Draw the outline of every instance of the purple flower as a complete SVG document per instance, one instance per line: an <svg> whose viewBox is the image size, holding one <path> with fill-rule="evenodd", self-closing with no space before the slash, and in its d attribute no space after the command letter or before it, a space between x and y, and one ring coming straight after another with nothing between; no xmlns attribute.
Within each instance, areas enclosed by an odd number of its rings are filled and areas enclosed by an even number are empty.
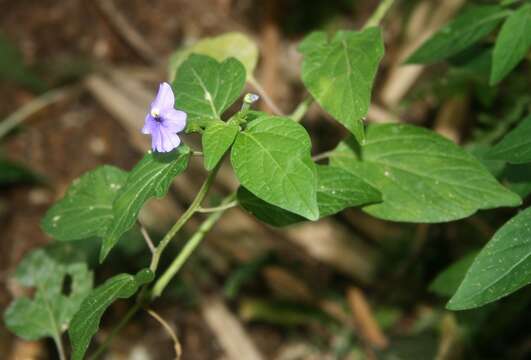
<svg viewBox="0 0 531 360"><path fill-rule="evenodd" d="M152 138L152 150L160 152L167 152L171 151L180 145L181 141L177 133L183 131L186 125L187 114L182 111L174 109L174 104L175 98L171 86L165 82L160 84L158 92L155 98L151 104L149 113L146 115L144 127L142 129L142 133L147 134L151 134Z"/></svg>

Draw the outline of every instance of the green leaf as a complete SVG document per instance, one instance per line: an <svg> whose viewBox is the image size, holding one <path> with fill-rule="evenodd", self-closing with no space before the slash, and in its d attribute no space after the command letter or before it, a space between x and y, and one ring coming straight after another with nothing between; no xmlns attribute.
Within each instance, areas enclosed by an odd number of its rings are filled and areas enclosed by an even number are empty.
<svg viewBox="0 0 531 360"><path fill-rule="evenodd" d="M75 180L68 189L64 197L48 210L41 222L42 229L51 236L58 240L64 241L84 239L93 236L103 236L113 217L112 210L112 204L119 189L124 185L127 175L125 171L112 166L105 165L83 174L80 178Z"/></svg>
<svg viewBox="0 0 531 360"><path fill-rule="evenodd" d="M521 164L531 162L531 115L523 120L516 128L505 135L503 139L490 150L486 155L487 159L504 160L514 164Z"/></svg>
<svg viewBox="0 0 531 360"><path fill-rule="evenodd" d="M357 175L337 167L329 166L317 165L319 183L317 196L320 216L321 218L332 215L350 207L354 207L370 203L375 203L382 200L382 196L380 192L362 179Z"/></svg>
<svg viewBox="0 0 531 360"><path fill-rule="evenodd" d="M492 69L490 79L490 84L493 85L500 81L525 57L531 45L531 4L525 4L510 15L504 23L497 37L494 48Z"/></svg>
<svg viewBox="0 0 531 360"><path fill-rule="evenodd" d="M246 82L245 67L237 60L233 58L226 59L221 63L208 56L192 54L179 68L175 79L172 84L175 95L175 108L185 111L188 115L188 123L187 127L190 131L200 127L204 127L217 120L221 120L221 115L240 95Z"/></svg>
<svg viewBox="0 0 531 360"><path fill-rule="evenodd" d="M255 195L269 203L312 220L318 219L319 215L317 200L317 178L316 169L310 154L311 146L310 139L305 129L299 124L288 118L263 116L250 123L245 131L239 133L231 150L231 162L240 183Z"/></svg>
<svg viewBox="0 0 531 360"><path fill-rule="evenodd" d="M252 39L244 34L236 32L229 32L219 36L203 39L183 49L174 52L171 56L169 62L169 68L170 80L173 80L177 71L181 65L192 53L210 56L219 61L223 61L231 57L235 58L242 63L245 68L248 78L252 77L252 74L256 66L258 58L258 48Z"/></svg>
<svg viewBox="0 0 531 360"><path fill-rule="evenodd" d="M455 292L464 278L467 271L471 265L478 253L478 251L474 251L455 262L450 266L440 273L436 277L429 286L429 290L432 292L445 297L451 297Z"/></svg>
<svg viewBox="0 0 531 360"><path fill-rule="evenodd" d="M206 170L210 171L216 166L223 156L233 143L239 130L238 125L223 123L215 123L207 128L202 137L202 143L204 159L204 165Z"/></svg>
<svg viewBox="0 0 531 360"><path fill-rule="evenodd" d="M518 164L520 165L507 164L503 170L501 177L508 188L519 195L520 197L525 198L531 193L531 162L526 164Z"/></svg>
<svg viewBox="0 0 531 360"><path fill-rule="evenodd" d="M304 217L298 215L271 204L259 198L242 186L237 190L237 200L241 207L261 221L275 227L282 227L302 222L306 220Z"/></svg>
<svg viewBox="0 0 531 360"><path fill-rule="evenodd" d="M364 136L363 117L367 114L370 102L372 86L379 63L384 53L383 42L379 28L374 27L358 32L339 31L329 42L325 33L321 32L315 32L306 37L299 47L299 51L304 55L302 67L302 80L309 91L320 105L355 135L357 139L362 140Z"/></svg>
<svg viewBox="0 0 531 360"><path fill-rule="evenodd" d="M405 124L386 124L369 126L367 134L367 140L361 148L351 140L340 144L330 157L331 165L340 167L360 177L381 192L384 202L363 207L364 211L376 217L388 220L412 222L424 222L428 223L449 221L467 217L478 210L504 206L517 206L522 202L519 197L499 184L496 180L478 160L450 141L429 130Z"/></svg>
<svg viewBox="0 0 531 360"><path fill-rule="evenodd" d="M110 251L116 244L122 235L132 227L133 227L137 219L139 213L144 204L152 197L161 197L165 196L174 178L181 173L187 168L190 155L190 151L187 146L182 145L174 151L167 153L148 152L144 157L130 172L124 185L117 194L112 209L112 221L106 229L100 254L100 262L103 261Z"/></svg>
<svg viewBox="0 0 531 360"><path fill-rule="evenodd" d="M458 289L447 305L448 310L463 310L481 306L499 299L531 283L531 208L527 208L519 213L499 229L475 259Z"/></svg>
<svg viewBox="0 0 531 360"><path fill-rule="evenodd" d="M72 318L79 308L81 303L91 290L93 282L93 275L81 258L78 251L69 246L50 246L45 248L37 249L25 256L16 269L15 278L23 286L36 289L33 298L23 297L14 300L4 313L4 318L7 328L18 336L28 340L35 340L45 337L59 338L61 333L67 329ZM64 293L63 288L68 281L70 285L69 293Z"/></svg>
<svg viewBox="0 0 531 360"><path fill-rule="evenodd" d="M81 305L80 309L73 317L70 328L68 332L72 347L72 360L83 359L92 337L98 330L101 319L105 311L115 300L128 298L135 294L140 286L153 280L153 273L147 269L143 269L134 276L129 274L119 274L109 279L103 284L94 289L85 299Z"/></svg>
<svg viewBox="0 0 531 360"><path fill-rule="evenodd" d="M340 168L322 165L317 165L318 180L317 197L320 218L332 215L346 208L358 206L369 203L377 202L381 200L381 195L379 191L369 185L358 177ZM268 203L257 197L241 186L237 192L238 201L243 208L260 220L273 226L277 227L281 227L290 225L304 221L304 218L295 214Z"/></svg>
<svg viewBox="0 0 531 360"><path fill-rule="evenodd" d="M407 63L421 63L425 64L437 62L448 58L469 47L479 41L493 31L496 27L509 12L499 6L493 5L485 5L483 6L474 6L465 11L439 30L408 58Z"/></svg>

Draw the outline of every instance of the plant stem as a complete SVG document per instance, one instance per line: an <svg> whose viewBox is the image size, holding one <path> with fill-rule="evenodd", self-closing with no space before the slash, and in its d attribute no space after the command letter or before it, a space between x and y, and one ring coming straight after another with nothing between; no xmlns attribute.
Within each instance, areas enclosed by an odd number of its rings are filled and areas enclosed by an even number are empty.
<svg viewBox="0 0 531 360"><path fill-rule="evenodd" d="M297 107L290 116L290 118L297 122L300 122L308 110L310 106L313 102L313 97L309 96L303 100Z"/></svg>
<svg viewBox="0 0 531 360"><path fill-rule="evenodd" d="M378 26L381 21L395 1L393 0L382 0L380 4L379 5L365 24L363 28L367 28L373 26Z"/></svg>
<svg viewBox="0 0 531 360"><path fill-rule="evenodd" d="M284 115L283 111L278 107L272 99L265 91L265 90L258 82L254 77L249 77L248 81L256 90L262 98L266 104L270 107L272 111L278 115Z"/></svg>
<svg viewBox="0 0 531 360"><path fill-rule="evenodd" d="M227 210L233 207L237 206L238 202L235 200L223 205L207 208L201 208L203 207L198 208L197 212L202 213L208 213L217 212L221 210Z"/></svg>
<svg viewBox="0 0 531 360"><path fill-rule="evenodd" d="M332 153L334 151L327 151L322 153L321 153L314 156L312 158L313 161L317 161L328 158Z"/></svg>
<svg viewBox="0 0 531 360"><path fill-rule="evenodd" d="M190 206L182 215L163 238L157 246L153 254L150 266L150 270L154 273L156 272L162 253L171 240L176 234L194 214L198 209L206 196L211 186L219 168L219 163L218 166L211 171Z"/></svg>
<svg viewBox="0 0 531 360"><path fill-rule="evenodd" d="M142 306L141 302L136 302L133 307L130 308L126 314L120 321L111 331L111 332L102 345L100 345L96 351L88 360L95 360L99 358L110 344L112 340L130 320Z"/></svg>
<svg viewBox="0 0 531 360"><path fill-rule="evenodd" d="M54 336L53 335L53 339L57 349L59 357L60 360L66 360L66 358L63 344L62 342L60 332L58 335Z"/></svg>
<svg viewBox="0 0 531 360"><path fill-rule="evenodd" d="M233 201L235 194L233 193L224 199L218 211L211 213L207 218L200 226L170 265L157 281L153 287L151 294L151 299L159 297L165 288L171 280L178 272L206 235L217 222L223 213L223 212L229 208L222 206Z"/></svg>
<svg viewBox="0 0 531 360"><path fill-rule="evenodd" d="M137 220L139 227L141 233L145 241L145 242L149 249L152 254L155 252L155 247L151 238L145 227L141 222Z"/></svg>

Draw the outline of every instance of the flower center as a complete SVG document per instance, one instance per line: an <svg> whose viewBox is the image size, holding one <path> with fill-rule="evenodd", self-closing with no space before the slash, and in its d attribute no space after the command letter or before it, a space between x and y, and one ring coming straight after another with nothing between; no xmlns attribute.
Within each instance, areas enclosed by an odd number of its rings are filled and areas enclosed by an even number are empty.
<svg viewBox="0 0 531 360"><path fill-rule="evenodd" d="M159 120L160 116L160 110L156 108L152 108L154 109L151 109L151 116L152 116L156 119L154 120Z"/></svg>

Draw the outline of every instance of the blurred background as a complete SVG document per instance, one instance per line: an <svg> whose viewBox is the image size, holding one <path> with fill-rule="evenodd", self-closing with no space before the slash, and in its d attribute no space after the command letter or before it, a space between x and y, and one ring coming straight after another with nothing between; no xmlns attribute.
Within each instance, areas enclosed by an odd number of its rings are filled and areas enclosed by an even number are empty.
<svg viewBox="0 0 531 360"><path fill-rule="evenodd" d="M474 310L456 313L444 310L444 305L459 283L463 269L434 282L439 273L458 260L465 270L474 254L515 211L510 209L481 212L465 220L433 225L402 224L380 221L354 209L324 220L279 230L264 225L235 208L227 213L153 309L176 331L184 359L526 359L531 353L530 292L527 288L499 302ZM173 52L204 37L235 31L251 36L261 49L256 78L282 111L290 114L307 95L300 81L301 56L296 51L297 44L310 30L360 29L380 2L376 1L274 0L90 0L0 0L0 291L0 308L4 309L13 298L27 293L9 278L19 261L29 251L52 241L40 230L40 220L49 206L63 195L71 180L105 162L129 170L149 147L149 139L138 132L159 82L168 80L167 62ZM386 53L377 76L368 122L401 121L429 127L480 156L482 147L501 137L529 109L529 62L522 64L498 87L488 87L488 65L469 65L480 47L445 64L431 66L403 65L404 58L467 4L465 0L425 1L397 0L383 22ZM174 342L162 325L143 311L113 340L107 359L174 359ZM166 199L149 202L140 216L156 240L188 205L205 175L197 158ZM136 272L150 257L140 236L133 231L104 264L96 268L99 240L80 241L80 251L87 251L98 283L119 271ZM333 148L347 132L313 103L302 123L311 133L316 154ZM52 341L28 342L14 337L0 324L0 359L56 359ZM490 170L525 197L531 190L518 184L531 178L531 169L525 167L509 172L490 162ZM114 304L104 317L103 326L95 341L102 341L131 304L124 301ZM227 163L220 174L213 196L221 196L237 186ZM163 261L169 261L179 250L177 240ZM182 234L183 240L199 223L192 221ZM185 141L198 142L193 136Z"/></svg>

